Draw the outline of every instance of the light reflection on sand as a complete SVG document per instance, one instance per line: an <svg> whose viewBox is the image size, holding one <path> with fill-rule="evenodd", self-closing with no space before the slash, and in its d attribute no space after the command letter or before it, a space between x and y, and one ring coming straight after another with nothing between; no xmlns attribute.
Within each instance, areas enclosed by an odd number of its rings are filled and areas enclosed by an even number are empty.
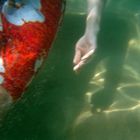
<svg viewBox="0 0 140 140"><path fill-rule="evenodd" d="M140 73L138 68L140 57L140 27L138 22L136 23L140 14L136 13L135 16L135 26L137 33L137 37L135 38L131 38L128 42L128 48L127 53L125 59L125 63L123 67L123 71L124 71L121 82L118 85L116 89L117 93L115 94L117 95L116 99L113 104L112 104L108 110L105 110L101 112L100 111L98 112L105 115L109 115L116 112L120 113L123 112L133 112L138 109L140 109L140 95L138 99L137 97L140 93ZM87 103L87 105L79 115L76 120L74 124L74 128L75 127L86 120L87 119L91 117L94 117L95 114L91 112L90 108L90 104L91 96L96 92L104 87L105 80L106 66L106 59L104 59L97 65L94 76L91 79L89 83L90 87L89 92L88 90L85 94L85 99ZM127 104L123 104L126 100Z"/></svg>

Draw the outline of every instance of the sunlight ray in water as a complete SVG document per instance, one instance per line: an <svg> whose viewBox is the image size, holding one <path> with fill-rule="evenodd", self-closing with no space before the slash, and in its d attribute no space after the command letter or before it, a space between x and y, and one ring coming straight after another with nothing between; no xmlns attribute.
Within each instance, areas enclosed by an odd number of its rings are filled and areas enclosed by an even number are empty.
<svg viewBox="0 0 140 140"><path fill-rule="evenodd" d="M104 83L104 79L105 81L104 77L104 73L105 75L106 71L105 67L107 59L103 59L97 66L95 70L95 73L89 82L90 85L95 85L102 86Z"/></svg>
<svg viewBox="0 0 140 140"><path fill-rule="evenodd" d="M140 108L140 100L135 106L127 108L114 108L106 110L102 112L97 113L95 114L93 113L89 110L88 110L81 112L81 113L76 120L74 124L74 127L78 126L78 125L86 120L91 117L94 117L96 115L102 115L103 114L108 115L112 113L119 112L130 112L131 110L131 112L139 108ZM115 105L115 102L114 103Z"/></svg>
<svg viewBox="0 0 140 140"><path fill-rule="evenodd" d="M123 96L126 100L127 99L132 102L139 103L140 101L140 100L129 96L125 94L124 95L124 91L122 91L122 98Z"/></svg>
<svg viewBox="0 0 140 140"><path fill-rule="evenodd" d="M140 83L129 83L127 84L123 84L118 87L117 90L121 91L123 88L134 87L140 87Z"/></svg>
<svg viewBox="0 0 140 140"><path fill-rule="evenodd" d="M104 69L103 71L96 73L94 77L95 78L99 77L101 74L105 72L105 70Z"/></svg>
<svg viewBox="0 0 140 140"><path fill-rule="evenodd" d="M140 107L140 102L134 106L129 108L115 109L111 109L104 111L104 112L108 114L113 112L117 112L128 111L133 111L138 108Z"/></svg>
<svg viewBox="0 0 140 140"><path fill-rule="evenodd" d="M133 68L131 67L133 66L126 65L125 64L124 69L127 73L123 74L126 75L128 77L129 77L138 81L140 81L140 76L139 72L138 72Z"/></svg>

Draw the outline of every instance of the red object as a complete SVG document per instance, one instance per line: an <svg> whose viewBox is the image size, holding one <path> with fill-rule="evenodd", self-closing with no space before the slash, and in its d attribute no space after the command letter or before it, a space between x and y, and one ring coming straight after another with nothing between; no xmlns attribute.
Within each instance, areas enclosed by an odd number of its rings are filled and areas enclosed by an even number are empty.
<svg viewBox="0 0 140 140"><path fill-rule="evenodd" d="M0 32L0 55L3 61L5 72L1 72L0 75L3 76L4 80L1 84L1 86L7 90L7 91L12 97L15 100L19 98L36 72L36 65L40 59L44 59L47 55L55 36L59 23L62 13L62 0L41 0L41 4L42 6L41 11L45 18L45 21L41 23L39 22L28 22L24 24L21 26L17 26L10 23L9 23L3 15L2 16L3 31Z"/></svg>

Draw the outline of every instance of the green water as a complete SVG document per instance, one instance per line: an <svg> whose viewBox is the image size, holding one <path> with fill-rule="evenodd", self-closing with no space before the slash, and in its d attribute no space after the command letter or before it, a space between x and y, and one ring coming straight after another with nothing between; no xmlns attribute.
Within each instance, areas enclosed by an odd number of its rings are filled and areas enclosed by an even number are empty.
<svg viewBox="0 0 140 140"><path fill-rule="evenodd" d="M48 58L45 64L24 95L10 110L3 122L0 131L0 140L139 140L140 134L140 68L139 64L140 56L140 0L110 0L104 12L101 24L101 28L98 41L98 48L91 62L90 62L83 68L79 74L75 74L72 70L72 61L74 53L74 46L76 42L83 33L85 25L85 2L84 0L69 0L68 5L64 19ZM95 107L101 106L102 108L106 107L109 103L113 103L106 112L91 112L90 100L94 100L95 104Z"/></svg>

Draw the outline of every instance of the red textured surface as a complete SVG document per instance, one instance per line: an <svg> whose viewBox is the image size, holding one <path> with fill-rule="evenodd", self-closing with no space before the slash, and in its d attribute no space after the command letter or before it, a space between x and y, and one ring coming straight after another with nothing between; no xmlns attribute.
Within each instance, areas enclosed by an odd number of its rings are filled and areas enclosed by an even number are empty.
<svg viewBox="0 0 140 140"><path fill-rule="evenodd" d="M34 70L36 60L41 57L46 57L49 50L56 34L59 22L61 15L62 0L41 0L42 7L41 11L45 17L46 18L45 22L41 23L37 22L30 22L26 23L22 26L16 26L7 22L7 21L4 16L2 18L4 31L0 34L0 52L4 62L4 66L6 70L6 72L2 74L4 77L4 81L2 85L11 95L14 99L15 99L19 98L25 89L27 84L35 73Z"/></svg>

